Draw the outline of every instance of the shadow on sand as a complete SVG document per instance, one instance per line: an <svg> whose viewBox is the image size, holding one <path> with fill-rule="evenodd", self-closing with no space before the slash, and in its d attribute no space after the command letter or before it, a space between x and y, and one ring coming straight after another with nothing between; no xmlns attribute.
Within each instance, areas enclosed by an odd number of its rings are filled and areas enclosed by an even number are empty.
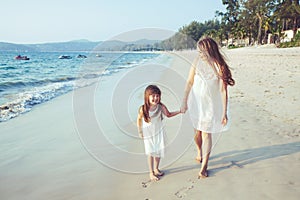
<svg viewBox="0 0 300 200"><path fill-rule="evenodd" d="M247 165L255 163L260 161L277 158L283 156L285 156L300 152L300 142L294 142L292 143L282 144L249 149L233 151L226 152L211 156L209 163L209 175L212 176L221 171L230 168L242 168ZM200 164L195 164L197 165L192 165L173 168L166 170L167 174L175 173L195 169L200 169Z"/></svg>

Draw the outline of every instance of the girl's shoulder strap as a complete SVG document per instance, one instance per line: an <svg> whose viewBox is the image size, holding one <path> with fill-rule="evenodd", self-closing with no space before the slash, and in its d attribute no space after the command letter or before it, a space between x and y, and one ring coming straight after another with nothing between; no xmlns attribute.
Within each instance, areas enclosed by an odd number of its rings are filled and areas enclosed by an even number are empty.
<svg viewBox="0 0 300 200"><path fill-rule="evenodd" d="M159 103L158 104L158 109L161 109L163 105L161 102Z"/></svg>
<svg viewBox="0 0 300 200"><path fill-rule="evenodd" d="M160 111L160 115L162 121L163 119L163 107L165 107L165 105L164 104L160 102L158 105L159 106L158 109Z"/></svg>
<svg viewBox="0 0 300 200"><path fill-rule="evenodd" d="M159 103L158 106L158 110L162 112L164 107L166 107L163 103Z"/></svg>

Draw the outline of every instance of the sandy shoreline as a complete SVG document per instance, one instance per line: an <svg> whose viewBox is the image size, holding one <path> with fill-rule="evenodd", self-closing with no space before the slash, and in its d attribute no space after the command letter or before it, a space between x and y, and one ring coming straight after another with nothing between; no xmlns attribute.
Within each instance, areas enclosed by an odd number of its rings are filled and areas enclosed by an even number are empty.
<svg viewBox="0 0 300 200"><path fill-rule="evenodd" d="M111 169L103 164L89 153L82 143L78 134L78 118L74 120L74 94L70 93L39 106L30 112L4 123L0 123L0 149L1 153L0 162L0 199L18 199L178 199L298 199L300 194L300 136L300 98L300 48L283 49L267 48L242 48L244 49L224 50L236 81L236 86L229 88L232 122L230 130L223 135L213 150L209 166L210 178L203 180L197 180L197 174L200 166L194 160L196 150L192 142L193 133L188 120L188 115L168 120L167 124L171 142L166 158L162 159L162 166L166 174L159 182L142 184L149 179L147 173L126 173ZM196 53L195 51L171 52L175 58L170 69L164 69L157 81L166 86L165 90L164 103L172 110L178 109L184 81L189 69L189 65ZM115 154L110 155L112 163L125 169L136 167L142 169L146 167L146 158L142 153L143 147L139 140L134 139L127 141L133 146L128 150L137 153L136 163L131 161L131 157ZM95 92L95 103L99 102L101 87L81 89L83 94L89 90ZM96 132L91 120L84 117L82 123L86 125L90 133ZM110 145L105 148L95 146L95 151L110 153ZM77 108L84 110L89 102L77 104ZM94 115L100 119L102 115L99 106ZM127 131L134 131L134 127L129 124ZM142 72L146 78L150 72Z"/></svg>

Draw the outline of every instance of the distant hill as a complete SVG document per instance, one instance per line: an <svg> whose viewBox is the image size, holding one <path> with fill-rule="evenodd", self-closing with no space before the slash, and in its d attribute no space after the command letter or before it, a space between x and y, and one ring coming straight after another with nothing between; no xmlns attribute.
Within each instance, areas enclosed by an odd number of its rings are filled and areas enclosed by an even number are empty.
<svg viewBox="0 0 300 200"><path fill-rule="evenodd" d="M161 42L157 40L150 40L142 39L144 40L139 40L131 42L127 42L115 40L106 41L102 42L93 42L86 40L77 40L66 42L51 43L35 44L19 44L0 42L0 51L7 51L26 52L30 52L34 51L41 52L59 52L82 51L130 51L153 50L158 50L158 44Z"/></svg>
<svg viewBox="0 0 300 200"><path fill-rule="evenodd" d="M10 43L0 42L0 51L16 51L16 52L20 51L24 52L25 51L38 51L33 47L31 47L27 45L17 44Z"/></svg>
<svg viewBox="0 0 300 200"><path fill-rule="evenodd" d="M39 51L49 52L54 51L64 51L68 52L73 51L90 51L97 46L100 42L92 42L85 40L78 40L74 41L65 42L53 43L35 44L29 44L28 46L38 50Z"/></svg>
<svg viewBox="0 0 300 200"><path fill-rule="evenodd" d="M56 43L52 43L34 44L18 44L10 43L0 42L0 51L9 51L26 52L30 52L35 51L42 52L63 51L90 51L100 43L98 42L92 42L84 40L80 40L76 41L73 41Z"/></svg>
<svg viewBox="0 0 300 200"><path fill-rule="evenodd" d="M145 51L158 50L159 43L162 41L156 40L151 40L143 39L141 40L126 42L122 41L114 40L105 41L98 45L95 49L95 51Z"/></svg>

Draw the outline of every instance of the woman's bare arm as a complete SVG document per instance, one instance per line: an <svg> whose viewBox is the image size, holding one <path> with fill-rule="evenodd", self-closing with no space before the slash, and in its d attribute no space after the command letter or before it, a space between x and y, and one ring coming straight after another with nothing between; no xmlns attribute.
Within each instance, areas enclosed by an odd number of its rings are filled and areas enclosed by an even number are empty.
<svg viewBox="0 0 300 200"><path fill-rule="evenodd" d="M137 121L136 122L138 130L139 135L142 139L143 137L142 122L143 118L143 110L141 106L138 113Z"/></svg>
<svg viewBox="0 0 300 200"><path fill-rule="evenodd" d="M227 112L228 100L228 96L227 85L221 78L220 81L220 88L222 100L223 108L222 120L222 124L225 126L227 123Z"/></svg>
<svg viewBox="0 0 300 200"><path fill-rule="evenodd" d="M188 108L187 103L189 94L192 87L194 83L195 68L193 65L190 69L189 75L187 80L184 92L184 94L181 107L181 112L185 113Z"/></svg>

